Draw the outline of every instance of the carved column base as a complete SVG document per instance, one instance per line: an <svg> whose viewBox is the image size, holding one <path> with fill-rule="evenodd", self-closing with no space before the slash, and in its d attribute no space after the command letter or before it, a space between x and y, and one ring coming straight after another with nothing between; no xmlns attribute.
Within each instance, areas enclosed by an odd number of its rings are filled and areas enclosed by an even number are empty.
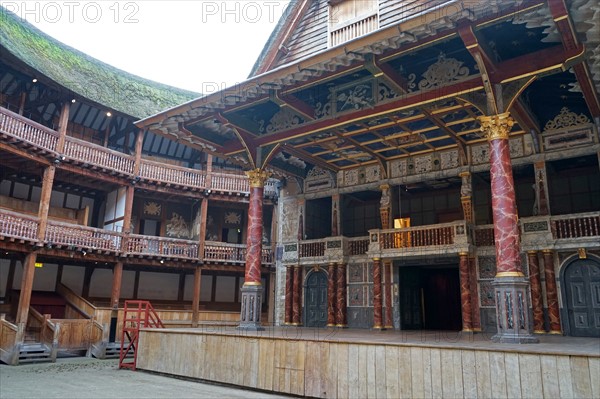
<svg viewBox="0 0 600 399"><path fill-rule="evenodd" d="M261 325L261 316L262 294L262 285L258 284L259 285L243 285L241 289L241 308L240 323L237 329L241 330L260 331L265 330Z"/></svg>
<svg viewBox="0 0 600 399"><path fill-rule="evenodd" d="M529 301L527 293L528 282L526 278L519 276L497 277L494 281L496 307L498 330L497 334L492 337L492 341L502 343L537 343L540 341L532 335L532 329L530 325L529 306Z"/></svg>

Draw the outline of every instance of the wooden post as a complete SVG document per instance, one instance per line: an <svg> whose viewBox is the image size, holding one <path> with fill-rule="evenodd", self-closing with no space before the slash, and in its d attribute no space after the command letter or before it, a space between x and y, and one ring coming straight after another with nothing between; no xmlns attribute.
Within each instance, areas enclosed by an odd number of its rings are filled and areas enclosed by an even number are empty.
<svg viewBox="0 0 600 399"><path fill-rule="evenodd" d="M111 306L113 309L117 309L119 304L120 294L122 282L123 262L118 262L114 265L113 272L113 278L111 294Z"/></svg>
<svg viewBox="0 0 600 399"><path fill-rule="evenodd" d="M27 322L34 276L35 264L37 258L37 254L32 252L32 253L27 254L23 263L23 272L21 284L20 298L18 305L15 323L18 325Z"/></svg>
<svg viewBox="0 0 600 399"><path fill-rule="evenodd" d="M373 258L373 302L374 322L373 329L383 329L382 316L382 300L381 269L381 258Z"/></svg>
<svg viewBox="0 0 600 399"><path fill-rule="evenodd" d="M89 293L91 281L92 273L93 275L94 268L90 267L85 267L84 279L83 284L82 293L82 297L87 298L89 297Z"/></svg>
<svg viewBox="0 0 600 399"><path fill-rule="evenodd" d="M185 287L186 273L182 272L181 272L179 276L178 295L177 301L179 302L183 302L184 298L184 291Z"/></svg>
<svg viewBox="0 0 600 399"><path fill-rule="evenodd" d="M13 258L10 262L8 274L6 283L5 296L7 296L12 292L16 265L17 260ZM12 302L12 297L11 300Z"/></svg>
<svg viewBox="0 0 600 399"><path fill-rule="evenodd" d="M472 310L471 308L472 304L470 286L470 280L468 252L460 252L459 257L460 261L459 265L460 285L462 325L462 332L473 332L472 319Z"/></svg>
<svg viewBox="0 0 600 399"><path fill-rule="evenodd" d="M40 242L40 246L42 246L45 239L46 228L47 224L47 218L49 209L53 183L56 167L53 165L49 165L44 171L38 211L39 224L38 227L37 238Z"/></svg>
<svg viewBox="0 0 600 399"><path fill-rule="evenodd" d="M58 264L56 281L55 282L55 292L62 281L62 277L64 265L61 263L59 264Z"/></svg>
<svg viewBox="0 0 600 399"><path fill-rule="evenodd" d="M529 267L530 291L532 301L533 325L534 333L545 333L544 326L543 305L540 272L538 257L538 252L534 250L527 252L528 263Z"/></svg>
<svg viewBox="0 0 600 399"><path fill-rule="evenodd" d="M25 105L28 93L26 91L21 93L20 98L18 113L18 114L22 116L24 112Z"/></svg>
<svg viewBox="0 0 600 399"><path fill-rule="evenodd" d="M393 329L393 318L392 289L392 261L385 261L383 265L384 269L385 281L384 289L385 295L385 323L384 328L389 329Z"/></svg>
<svg viewBox="0 0 600 399"><path fill-rule="evenodd" d="M302 303L301 305L302 293L302 266L298 265L294 265L293 286L292 294L293 292L292 315L292 325L298 326L302 324L301 321Z"/></svg>
<svg viewBox="0 0 600 399"><path fill-rule="evenodd" d="M294 267L289 264L286 268L286 275L285 298L285 306L284 323L287 325L293 324L292 323L293 295Z"/></svg>
<svg viewBox="0 0 600 399"><path fill-rule="evenodd" d="M205 187L209 190L212 186L212 163L213 159L211 154L207 154L206 167L206 174Z"/></svg>
<svg viewBox="0 0 600 399"><path fill-rule="evenodd" d="M198 327L199 317L200 300L201 286L201 275L202 271L200 266L196 266L194 273L194 285L193 289L192 310L192 327Z"/></svg>
<svg viewBox="0 0 600 399"><path fill-rule="evenodd" d="M66 139L68 123L69 119L70 107L70 102L64 102L59 119L58 133L59 135L58 140L56 146L56 151L59 155L63 153Z"/></svg>
<svg viewBox="0 0 600 399"><path fill-rule="evenodd" d="M556 279L554 268L554 254L552 250L542 250L543 254L545 275L546 292L547 298L548 313L550 325L550 334L562 334L560 320L558 301L558 297Z"/></svg>
<svg viewBox="0 0 600 399"><path fill-rule="evenodd" d="M134 282L133 299L138 299L139 282L140 276L140 272L138 269L135 273Z"/></svg>
<svg viewBox="0 0 600 399"><path fill-rule="evenodd" d="M198 241L199 239L199 245L198 258L203 261L204 258L204 251L205 247L207 222L208 202L209 202L208 198L202 198L200 208L200 225Z"/></svg>
<svg viewBox="0 0 600 399"><path fill-rule="evenodd" d="M342 263L338 264L337 277L337 293L336 298L337 302L336 311L336 327L347 327L347 293L346 264Z"/></svg>
<svg viewBox="0 0 600 399"><path fill-rule="evenodd" d="M135 148L135 154L134 169L133 173L134 177L135 177L139 176L141 167L141 157L143 144L143 140L145 131L141 129L138 132L136 139Z"/></svg>
<svg viewBox="0 0 600 399"><path fill-rule="evenodd" d="M335 263L329 263L328 272L327 297L327 327L334 327L336 324L335 320L336 310L336 287L337 279L336 272L337 268Z"/></svg>

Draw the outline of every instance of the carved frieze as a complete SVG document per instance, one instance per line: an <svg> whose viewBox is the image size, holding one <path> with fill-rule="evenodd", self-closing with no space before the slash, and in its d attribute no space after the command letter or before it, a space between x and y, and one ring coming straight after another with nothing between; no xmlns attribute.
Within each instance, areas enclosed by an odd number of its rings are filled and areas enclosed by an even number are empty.
<svg viewBox="0 0 600 399"><path fill-rule="evenodd" d="M459 165L459 155L458 150L453 150L440 153L440 166L442 170L447 169L457 168Z"/></svg>
<svg viewBox="0 0 600 399"><path fill-rule="evenodd" d="M589 124L590 122L589 118L586 115L582 114L577 115L575 112L570 111L568 107L563 107L558 115L553 119L547 122L544 128L544 133L551 130L557 130L580 125Z"/></svg>
<svg viewBox="0 0 600 399"><path fill-rule="evenodd" d="M408 174L408 160L405 158L402 159L394 160L390 162L390 177L393 178L405 176Z"/></svg>
<svg viewBox="0 0 600 399"><path fill-rule="evenodd" d="M460 80L470 75L469 67L463 66L463 62L453 58L446 58L445 54L441 53L438 57L438 59L434 64L430 65L422 75L423 79L416 83L417 76L414 73L409 75L409 91L420 90L424 90L441 87L448 83Z"/></svg>
<svg viewBox="0 0 600 399"><path fill-rule="evenodd" d="M334 187L334 179L331 172L325 170L318 167L314 167L309 171L304 183L305 188L305 192L311 192Z"/></svg>
<svg viewBox="0 0 600 399"><path fill-rule="evenodd" d="M379 165L370 165L372 166L367 166L365 169L365 180L367 183L372 182L379 181L381 178L381 170Z"/></svg>
<svg viewBox="0 0 600 399"><path fill-rule="evenodd" d="M432 154L427 154L429 155L414 157L414 172L418 174L425 173L432 171L434 166L433 162L433 158Z"/></svg>

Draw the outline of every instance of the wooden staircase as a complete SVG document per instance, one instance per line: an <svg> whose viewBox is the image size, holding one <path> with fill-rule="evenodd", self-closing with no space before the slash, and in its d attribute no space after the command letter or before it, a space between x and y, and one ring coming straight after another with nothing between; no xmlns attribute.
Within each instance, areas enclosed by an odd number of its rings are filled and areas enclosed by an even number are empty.
<svg viewBox="0 0 600 399"><path fill-rule="evenodd" d="M19 346L18 364L38 362L54 362L56 358L52 355L53 352L51 347L46 344L38 342L24 342Z"/></svg>

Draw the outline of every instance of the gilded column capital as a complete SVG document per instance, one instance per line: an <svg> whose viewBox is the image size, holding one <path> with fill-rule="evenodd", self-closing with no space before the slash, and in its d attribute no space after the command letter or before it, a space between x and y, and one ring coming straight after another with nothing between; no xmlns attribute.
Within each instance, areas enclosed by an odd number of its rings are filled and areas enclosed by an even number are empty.
<svg viewBox="0 0 600 399"><path fill-rule="evenodd" d="M500 139L508 139L510 130L511 130L514 124L514 119L510 117L510 113L506 112L501 114L489 116L480 116L478 119L481 125L480 129L484 134L488 141Z"/></svg>
<svg viewBox="0 0 600 399"><path fill-rule="evenodd" d="M249 179L250 187L254 187L263 188L266 180L270 177L271 173L261 169L257 168L252 170L246 171L245 172Z"/></svg>

